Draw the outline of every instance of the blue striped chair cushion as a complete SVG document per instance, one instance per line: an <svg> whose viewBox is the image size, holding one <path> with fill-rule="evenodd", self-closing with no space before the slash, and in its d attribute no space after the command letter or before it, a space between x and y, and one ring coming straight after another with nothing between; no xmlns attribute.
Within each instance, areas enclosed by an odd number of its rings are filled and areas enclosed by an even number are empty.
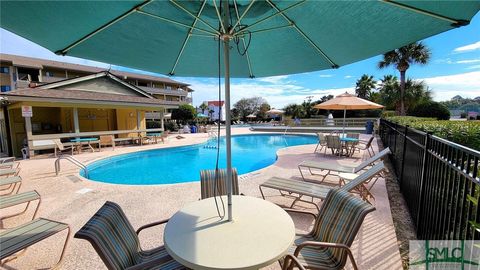
<svg viewBox="0 0 480 270"><path fill-rule="evenodd" d="M201 182L201 199L209 198L214 196L215 192L215 188L216 170L200 170ZM226 169L218 169L218 179L217 186L216 195L226 195L227 193L226 178L227 180L227 173ZM233 184L232 191L233 195L239 195L238 174L236 168L232 168L232 180Z"/></svg>
<svg viewBox="0 0 480 270"><path fill-rule="evenodd" d="M314 226L313 235L310 240L321 242L325 242L343 244L350 247L366 215L376 209L373 206L367 203L343 190L334 189L330 191L324 201ZM340 269L346 264L347 254L343 249L334 248L315 249L305 248L300 252L299 259L305 262L305 265L316 265L318 269L321 264L329 265L330 267L322 266L331 269ZM297 239L297 244L303 240Z"/></svg>

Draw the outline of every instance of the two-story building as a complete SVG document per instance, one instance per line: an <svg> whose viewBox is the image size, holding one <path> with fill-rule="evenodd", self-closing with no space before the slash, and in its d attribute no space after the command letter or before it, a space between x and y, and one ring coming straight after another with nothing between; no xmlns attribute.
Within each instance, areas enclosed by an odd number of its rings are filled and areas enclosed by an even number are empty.
<svg viewBox="0 0 480 270"><path fill-rule="evenodd" d="M47 139L61 139L65 141L73 137L88 137L111 134L118 138L143 136L147 131L147 121L158 120L156 132L163 129L163 118L166 113L184 103L190 103L192 90L186 84L162 77L118 71L106 71L100 68L12 55L0 54L0 105L0 149L3 154L20 156L20 149L29 146L30 156L34 154L35 142ZM30 108L32 112L31 118L22 113L22 108Z"/></svg>

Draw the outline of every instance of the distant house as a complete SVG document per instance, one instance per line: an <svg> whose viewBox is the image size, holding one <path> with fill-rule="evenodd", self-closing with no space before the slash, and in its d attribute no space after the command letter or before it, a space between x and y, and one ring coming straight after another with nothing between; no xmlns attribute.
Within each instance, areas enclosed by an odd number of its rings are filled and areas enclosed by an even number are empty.
<svg viewBox="0 0 480 270"><path fill-rule="evenodd" d="M225 121L225 106L224 101L205 101L204 104L207 104L208 108L207 111L210 121L216 121L220 119L220 121Z"/></svg>

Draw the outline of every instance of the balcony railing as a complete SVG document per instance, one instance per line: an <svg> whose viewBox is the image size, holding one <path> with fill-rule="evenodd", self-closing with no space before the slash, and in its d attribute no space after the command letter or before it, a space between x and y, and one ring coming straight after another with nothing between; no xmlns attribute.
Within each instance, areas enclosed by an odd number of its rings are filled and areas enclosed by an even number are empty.
<svg viewBox="0 0 480 270"><path fill-rule="evenodd" d="M153 94L162 94L178 96L187 96L188 94L188 92L182 89L183 90L171 90L160 88L147 87L141 86L137 86L141 89L148 93Z"/></svg>

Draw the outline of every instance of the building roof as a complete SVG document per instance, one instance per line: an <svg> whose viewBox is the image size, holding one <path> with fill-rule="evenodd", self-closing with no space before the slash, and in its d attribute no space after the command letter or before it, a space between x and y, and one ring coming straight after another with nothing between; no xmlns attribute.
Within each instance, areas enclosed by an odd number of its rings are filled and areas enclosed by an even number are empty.
<svg viewBox="0 0 480 270"><path fill-rule="evenodd" d="M220 107L224 105L224 101L207 101L207 105L210 106Z"/></svg>
<svg viewBox="0 0 480 270"><path fill-rule="evenodd" d="M51 89L29 88L27 89L19 89L3 93L2 93L8 100L15 101L41 101L54 100L59 102L78 103L82 101L88 101L105 102L115 104L119 104L123 103L127 104L150 105L154 105L154 107L168 105L176 105L176 103L172 101L168 101L143 97L94 92L90 91L68 90Z"/></svg>
<svg viewBox="0 0 480 270"><path fill-rule="evenodd" d="M40 85L34 88L45 89L52 89L56 88L90 80L98 79L96 78L106 77L114 81L135 92L147 98L153 99L154 97L149 94L141 89L122 80L112 74L108 71L104 71L85 76L75 78L67 79L60 81L44 84Z"/></svg>
<svg viewBox="0 0 480 270"><path fill-rule="evenodd" d="M96 73L101 72L105 70L105 68L102 68L84 65L68 63L50 60L29 57L7 54L0 54L0 60L10 62L15 66L43 69L43 68L48 67L70 70L87 72ZM184 83L173 80L169 78L151 75L142 74L130 72L120 71L114 70L110 70L110 74L111 73L122 78L138 79L177 85L184 86L188 86L189 84Z"/></svg>

